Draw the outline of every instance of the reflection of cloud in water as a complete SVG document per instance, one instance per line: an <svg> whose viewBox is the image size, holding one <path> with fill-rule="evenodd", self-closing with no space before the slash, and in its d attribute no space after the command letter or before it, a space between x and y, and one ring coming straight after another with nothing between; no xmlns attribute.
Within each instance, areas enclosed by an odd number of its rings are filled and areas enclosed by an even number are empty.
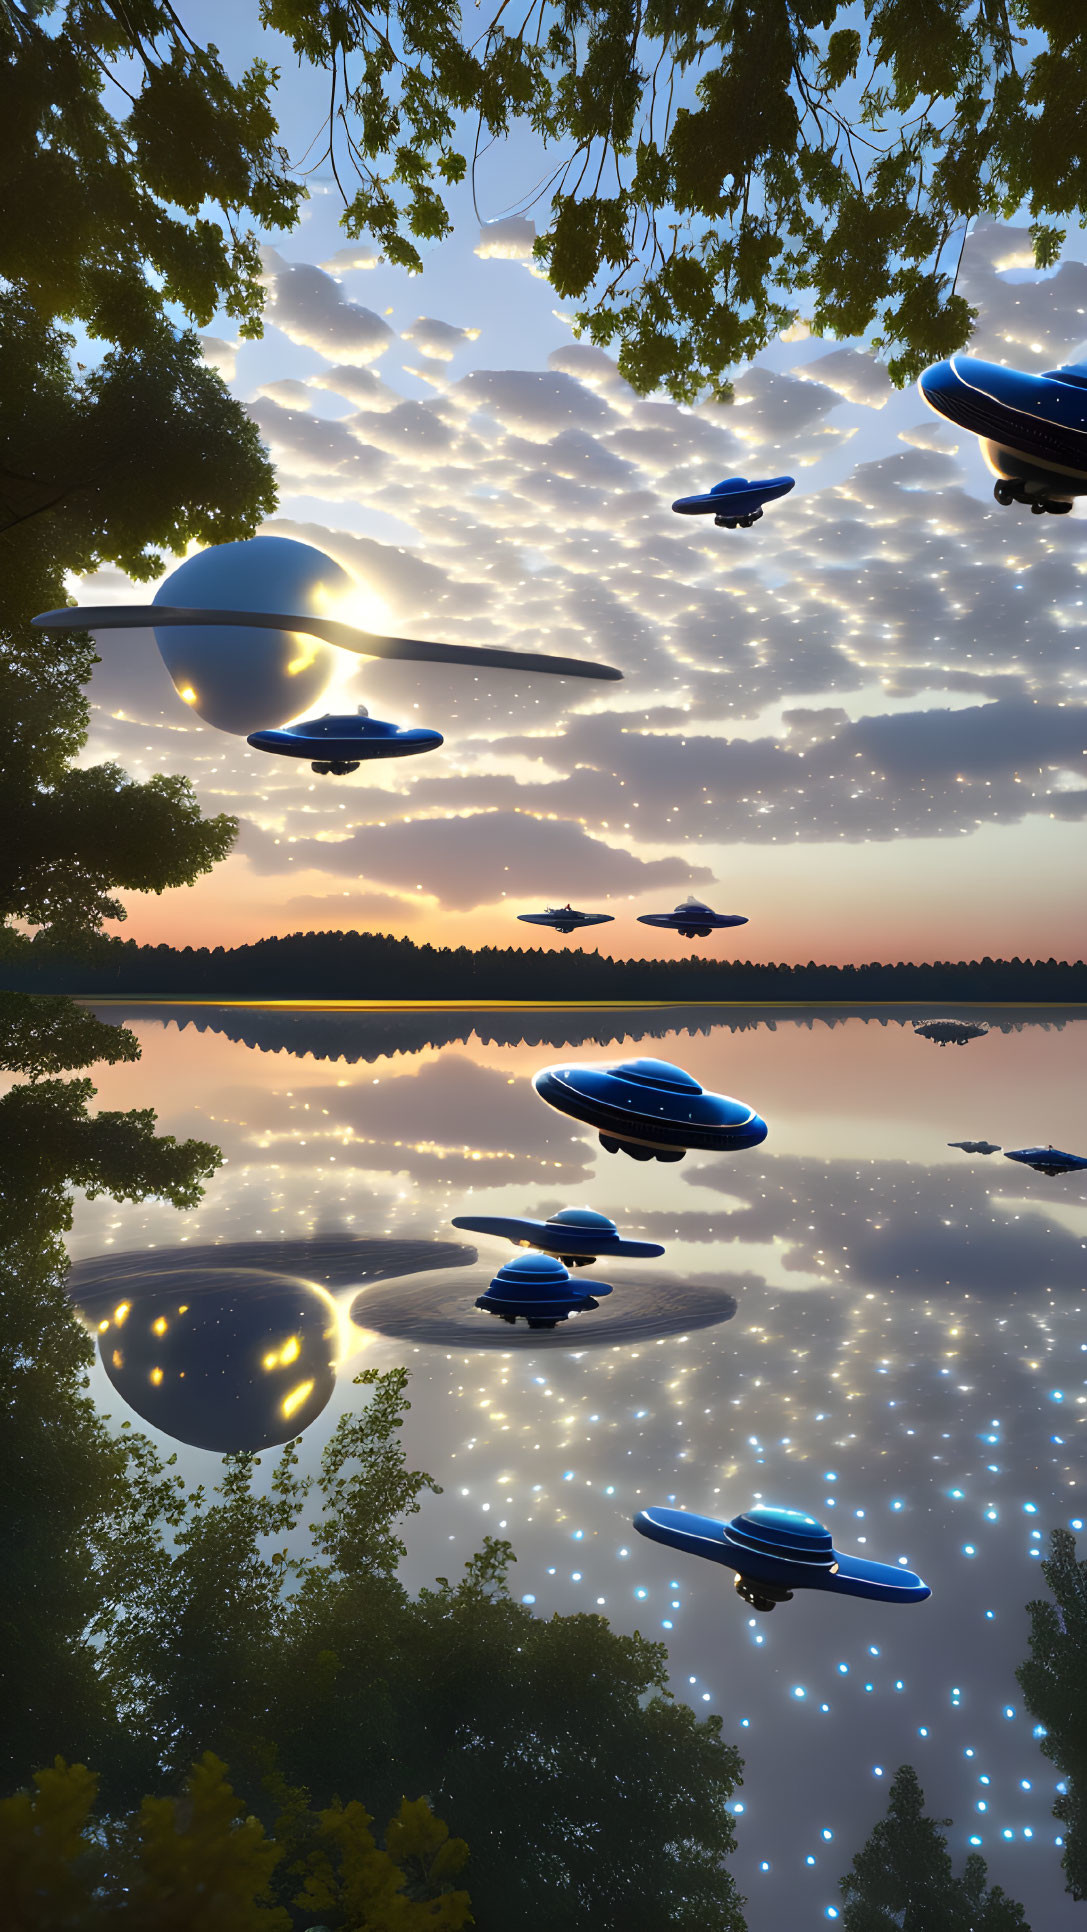
<svg viewBox="0 0 1087 1932"><path fill-rule="evenodd" d="M943 1301L955 1293L995 1298L1021 1293L1042 1304L1047 1290L1084 1289L1084 1241L1047 1210L1084 1204L1083 1184L1064 1187L1060 1203L1044 1197L1026 1208L1021 1194L1041 1191L1028 1181L1001 1195L991 1171L921 1168L899 1161L858 1163L781 1156L755 1171L732 1162L709 1163L687 1177L689 1185L746 1200L715 1217L717 1241L775 1242L784 1250L784 1269L842 1287L931 1289ZM645 1215L646 1231L663 1237L687 1216ZM700 1238L688 1227L686 1239Z"/></svg>
<svg viewBox="0 0 1087 1932"><path fill-rule="evenodd" d="M370 1241L331 1236L311 1240L230 1244L89 1259L72 1269L69 1289L81 1313L96 1329L103 1366L113 1388L140 1417L175 1440L220 1453L265 1449L298 1437L325 1408L335 1385L341 1323L330 1289L473 1261L475 1250L462 1244L418 1241ZM303 1279L291 1271L301 1268L316 1279Z"/></svg>
<svg viewBox="0 0 1087 1932"><path fill-rule="evenodd" d="M614 1293L594 1311L569 1317L553 1330L506 1324L476 1307L476 1298L489 1287L490 1275L475 1271L436 1282L405 1282L390 1290L365 1290L352 1301L351 1316L358 1325L396 1340L442 1347L494 1349L615 1347L637 1341L678 1336L730 1320L736 1314L738 1293L751 1284L735 1275L680 1279L662 1274L625 1274L613 1284ZM584 1284L592 1291L592 1276Z"/></svg>

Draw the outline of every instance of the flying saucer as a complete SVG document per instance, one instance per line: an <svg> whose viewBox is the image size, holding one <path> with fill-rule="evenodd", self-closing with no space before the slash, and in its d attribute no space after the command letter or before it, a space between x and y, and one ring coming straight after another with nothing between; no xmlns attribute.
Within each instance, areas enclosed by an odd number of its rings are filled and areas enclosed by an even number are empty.
<svg viewBox="0 0 1087 1932"><path fill-rule="evenodd" d="M984 459L997 479L993 492L1000 505L1029 504L1033 513L1068 513L1076 496L1087 493L1087 364L1068 365L1039 375L1022 372L963 355L955 355L923 371L918 383L923 400L938 414L979 438Z"/></svg>
<svg viewBox="0 0 1087 1932"><path fill-rule="evenodd" d="M762 481L751 482L739 477L729 478L719 483L708 492L680 498L672 503L673 512L690 515L713 514L716 526L729 528L750 527L763 516L763 504L778 499L793 489L795 480L790 477L783 476Z"/></svg>
<svg viewBox="0 0 1087 1932"><path fill-rule="evenodd" d="M934 1041L942 1047L948 1044L963 1045L988 1034L989 1028L984 1022L973 1022L954 1019L937 1019L915 1023L912 1030L918 1036Z"/></svg>
<svg viewBox="0 0 1087 1932"><path fill-rule="evenodd" d="M726 1565L734 1571L735 1587L742 1600L756 1610L771 1612L777 1603L789 1601L797 1588L810 1588L891 1603L918 1603L931 1596L930 1588L911 1571L836 1551L829 1531L813 1517L798 1511L759 1505L725 1523L684 1511L659 1507L644 1509L633 1520L638 1533L672 1548Z"/></svg>
<svg viewBox="0 0 1087 1932"><path fill-rule="evenodd" d="M964 1141L948 1143L947 1146L971 1153L989 1156L1001 1150L999 1144L989 1142L985 1140L964 1140Z"/></svg>
<svg viewBox="0 0 1087 1932"><path fill-rule="evenodd" d="M685 938L706 937L714 930L738 926L748 923L746 916L716 913L692 896L669 913L638 915L639 923L676 931Z"/></svg>
<svg viewBox="0 0 1087 1932"><path fill-rule="evenodd" d="M287 538L263 536L209 548L186 560L162 583L152 603L68 608L43 613L30 621L44 631L150 629L183 703L213 727L238 735L283 726L321 698L337 667L335 647L363 656L608 680L621 679L621 671L585 660L481 646L457 645L374 634L323 614L355 588L351 579L333 560L315 548Z"/></svg>
<svg viewBox="0 0 1087 1932"><path fill-rule="evenodd" d="M543 912L516 915L521 922L547 927L563 934L568 934L577 928L613 922L614 915L582 912L568 905L559 908L549 907Z"/></svg>
<svg viewBox="0 0 1087 1932"><path fill-rule="evenodd" d="M1031 1167L1037 1171L1052 1176L1087 1169L1087 1158L1073 1155L1054 1148L1052 1145L1045 1147L1034 1147L1013 1151L1005 1150L1005 1157Z"/></svg>
<svg viewBox="0 0 1087 1932"><path fill-rule="evenodd" d="M572 1316L592 1311L598 1307L598 1298L611 1294L611 1286L594 1282L595 1296L575 1282L558 1259L548 1254L521 1254L503 1265L475 1306L511 1324L522 1318L532 1328L551 1328Z"/></svg>
<svg viewBox="0 0 1087 1932"><path fill-rule="evenodd" d="M703 1090L690 1074L669 1063L643 1057L611 1066L573 1065L547 1068L534 1075L534 1088L548 1104L597 1130L603 1148L612 1153L621 1150L637 1160L679 1161L689 1149L723 1152L736 1151L758 1145L767 1137L767 1124L744 1102Z"/></svg>
<svg viewBox="0 0 1087 1932"><path fill-rule="evenodd" d="M601 1257L656 1258L666 1252L661 1245L620 1238L614 1221L587 1208L568 1208L558 1212L545 1222L527 1217L454 1216L451 1224L458 1229L507 1239L520 1246L539 1250L559 1257L566 1268L589 1265Z"/></svg>
<svg viewBox="0 0 1087 1932"><path fill-rule="evenodd" d="M442 734L425 727L404 728L369 717L365 706L359 706L356 716L328 714L281 728L250 733L246 741L255 749L294 758L310 758L314 772L341 775L355 771L363 760L403 756L434 750L444 742Z"/></svg>

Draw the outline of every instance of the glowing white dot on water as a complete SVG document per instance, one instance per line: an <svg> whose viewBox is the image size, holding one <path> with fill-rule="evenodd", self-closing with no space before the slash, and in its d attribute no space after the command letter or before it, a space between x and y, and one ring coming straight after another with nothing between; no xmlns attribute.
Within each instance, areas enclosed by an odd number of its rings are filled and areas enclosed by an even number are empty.
<svg viewBox="0 0 1087 1932"><path fill-rule="evenodd" d="M833 1837L833 1831L829 1828L823 1828L821 1835L824 1841L831 1841Z"/></svg>

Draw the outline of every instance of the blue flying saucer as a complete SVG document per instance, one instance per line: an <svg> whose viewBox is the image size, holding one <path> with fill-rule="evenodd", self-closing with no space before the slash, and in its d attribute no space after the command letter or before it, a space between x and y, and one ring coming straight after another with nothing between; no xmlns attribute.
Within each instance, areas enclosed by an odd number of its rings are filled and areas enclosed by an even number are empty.
<svg viewBox="0 0 1087 1932"><path fill-rule="evenodd" d="M1077 364L1034 375L959 354L924 370L918 382L922 397L936 413L978 437L985 461L997 479L993 492L1000 505L1029 504L1033 512L1069 513L1075 496L1087 493L1087 364Z"/></svg>
<svg viewBox="0 0 1087 1932"><path fill-rule="evenodd" d="M963 1045L988 1034L989 1029L986 1023L952 1019L933 1019L914 1023L912 1031L918 1036L934 1041L942 1047L948 1044Z"/></svg>
<svg viewBox="0 0 1087 1932"><path fill-rule="evenodd" d="M638 915L639 923L676 931L685 938L706 937L714 930L738 926L748 923L747 916L715 913L706 905L693 897L689 898L669 913Z"/></svg>
<svg viewBox="0 0 1087 1932"><path fill-rule="evenodd" d="M456 1216L451 1224L460 1229L507 1239L520 1246L541 1250L548 1254L558 1256L566 1268L589 1265L600 1257L653 1258L665 1253L662 1245L620 1238L614 1221L587 1208L568 1208L560 1211L545 1222L527 1217Z"/></svg>
<svg viewBox="0 0 1087 1932"><path fill-rule="evenodd" d="M948 1144L949 1146L970 1153L979 1154L988 1156L1001 1150L999 1144L989 1142L985 1140L965 1140Z"/></svg>
<svg viewBox="0 0 1087 1932"><path fill-rule="evenodd" d="M771 1611L777 1603L789 1601L797 1588L810 1588L891 1603L917 1603L931 1596L930 1588L910 1570L848 1555L834 1549L830 1532L814 1518L802 1512L759 1505L725 1523L676 1509L650 1507L634 1517L634 1527L644 1536L678 1550L726 1565L734 1571L735 1587L742 1600L756 1610Z"/></svg>
<svg viewBox="0 0 1087 1932"><path fill-rule="evenodd" d="M548 1104L597 1130L603 1148L612 1153L621 1150L637 1160L679 1161L689 1149L731 1153L760 1144L767 1136L767 1124L744 1102L703 1090L690 1074L672 1064L646 1057L610 1066L574 1065L547 1068L534 1075L534 1088Z"/></svg>
<svg viewBox="0 0 1087 1932"><path fill-rule="evenodd" d="M724 479L708 492L676 499L671 506L674 512L690 515L713 514L716 526L730 528L749 528L763 516L763 504L780 498L793 489L795 480L790 477L783 476L753 483L739 477Z"/></svg>
<svg viewBox="0 0 1087 1932"><path fill-rule="evenodd" d="M403 756L434 750L444 742L442 734L425 727L404 728L369 717L366 707L359 705L357 715L327 714L280 728L257 731L248 735L247 743L255 749L284 756L310 759L314 772L341 775L356 771L363 760Z"/></svg>
<svg viewBox="0 0 1087 1932"><path fill-rule="evenodd" d="M1031 1167L1037 1171L1052 1176L1087 1169L1087 1158L1077 1156L1056 1149L1052 1145L1045 1147L1034 1147L1013 1151L1005 1150L1005 1157Z"/></svg>
<svg viewBox="0 0 1087 1932"><path fill-rule="evenodd" d="M600 913L590 913L579 911L568 904L563 907L548 907L544 912L516 915L521 922L547 927L563 934L568 934L578 928L613 922L614 916Z"/></svg>
<svg viewBox="0 0 1087 1932"><path fill-rule="evenodd" d="M532 1328L552 1328L571 1316L596 1310L599 1298L612 1292L610 1286L594 1282L595 1296L575 1282L558 1259L548 1254L521 1254L504 1264L475 1305L511 1324L521 1317Z"/></svg>

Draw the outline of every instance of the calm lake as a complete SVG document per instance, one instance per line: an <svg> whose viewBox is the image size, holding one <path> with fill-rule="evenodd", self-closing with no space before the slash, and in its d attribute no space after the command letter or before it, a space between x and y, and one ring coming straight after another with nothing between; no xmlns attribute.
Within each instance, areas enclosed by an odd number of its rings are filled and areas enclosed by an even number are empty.
<svg viewBox="0 0 1087 1932"><path fill-rule="evenodd" d="M142 1061L97 1071L98 1107L154 1107L162 1130L218 1143L226 1159L196 1212L79 1199L71 1241L73 1295L100 1337L93 1393L118 1423L137 1413L192 1480L214 1479L216 1453L193 1443L264 1444L302 1428L303 1466L312 1466L362 1367L410 1367L407 1455L444 1485L406 1526L411 1587L456 1570L485 1533L511 1540L514 1589L541 1617L584 1610L666 1643L673 1694L721 1720L746 1761L734 1867L752 1932L802 1932L840 1905L837 1882L883 1808L895 1768L913 1763L958 1865L975 1846L1039 1932L1071 1932L1080 1914L1063 1887L1053 1782L1015 1680L1050 1528L1087 1522L1086 1175L1055 1177L947 1144L963 1140L1087 1151L1087 1015L991 1010L987 1036L946 1048L913 1033L919 1009L846 1019L824 1008L769 1020L743 1009L483 1012L116 1005L94 1008L137 1032ZM727 1568L670 1553L633 1532L634 1512L656 1502L727 1519L760 1499L817 1515L842 1549L920 1571L933 1596L909 1609L804 1592L767 1616L741 1603ZM642 1054L677 1062L707 1087L748 1101L770 1124L764 1145L729 1157L694 1152L670 1166L607 1155L591 1131L549 1109L532 1090L532 1074L552 1062L624 1060ZM579 1287L606 1280L614 1294L555 1331L512 1330L471 1305L513 1248L450 1227L455 1214L547 1214L584 1203L667 1250L658 1262L618 1261L576 1271Z"/></svg>

